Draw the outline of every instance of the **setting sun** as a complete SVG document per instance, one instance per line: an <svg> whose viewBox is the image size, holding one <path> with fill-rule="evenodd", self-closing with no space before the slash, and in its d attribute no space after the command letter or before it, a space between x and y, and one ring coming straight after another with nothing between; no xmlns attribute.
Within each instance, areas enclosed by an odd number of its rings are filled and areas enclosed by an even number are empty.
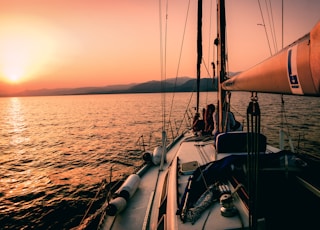
<svg viewBox="0 0 320 230"><path fill-rule="evenodd" d="M180 76L196 77L196 15L196 0L189 5L184 1L177 1L169 7L168 12L159 12L159 3L144 0L130 1L94 0L90 1L68 0L43 1L37 0L15 0L13 1L1 1L0 14L0 95L14 94L21 90L36 90L46 88L70 88L138 83L154 80L160 80L163 74L169 78ZM234 0L227 0L226 5L228 13L227 21L233 26L227 26L228 58L228 71L233 72L243 71L260 62L270 56L267 34L268 27L257 26L263 22L260 11L256 10L258 5L249 0L242 0L241 4ZM304 4L302 9L291 1L297 2L302 0L293 0L284 4L285 13L284 23L281 23L281 0L272 7L279 10L275 12L274 39L275 49L282 39L284 47L311 30L319 18L320 1L311 0ZM216 36L216 18L211 15L214 5L213 1L204 1L203 12L203 59L204 63L202 73L205 76L211 75L212 69L207 67L217 58L216 49L212 44ZM162 64L165 64L165 73L162 73ZM283 38L280 37L283 24Z"/></svg>
<svg viewBox="0 0 320 230"><path fill-rule="evenodd" d="M51 31L48 30L48 26L40 23L34 20L24 20L23 23L17 20L16 21L2 25L0 31L1 40L0 47L0 77L6 81L12 83L22 82L31 78L36 77L37 74L42 74L45 70L44 66L53 61L54 54L57 44L54 36Z"/></svg>
<svg viewBox="0 0 320 230"><path fill-rule="evenodd" d="M20 78L18 75L13 75L15 74L11 75L8 75L8 79L12 82L18 82Z"/></svg>

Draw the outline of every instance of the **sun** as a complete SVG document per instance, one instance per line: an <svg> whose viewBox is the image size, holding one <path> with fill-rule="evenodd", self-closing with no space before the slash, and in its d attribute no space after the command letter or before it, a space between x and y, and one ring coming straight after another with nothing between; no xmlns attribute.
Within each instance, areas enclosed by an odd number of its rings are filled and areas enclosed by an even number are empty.
<svg viewBox="0 0 320 230"><path fill-rule="evenodd" d="M11 74L13 75L9 75L8 78L9 81L15 83L19 82L19 80L21 77L15 74Z"/></svg>
<svg viewBox="0 0 320 230"><path fill-rule="evenodd" d="M0 64L1 68L0 69L1 75L3 78L5 82L15 84L21 83L26 77L27 72L26 69L27 66L23 65L22 64L19 60L19 58L15 57L16 61L12 60L11 62L10 59L12 58L7 58L6 60L2 60L2 63Z"/></svg>
<svg viewBox="0 0 320 230"><path fill-rule="evenodd" d="M5 23L0 21L0 78L9 83L16 84L24 82L36 77L37 75L41 74L45 71L48 64L55 60L57 46L55 33L50 30L48 25L38 20L30 19L19 20L16 18L14 19L8 19Z"/></svg>
<svg viewBox="0 0 320 230"><path fill-rule="evenodd" d="M26 76L26 66L20 64L18 60L16 62L12 61L8 61L8 59L5 61L2 60L2 63L1 74L5 81L9 83L20 83Z"/></svg>

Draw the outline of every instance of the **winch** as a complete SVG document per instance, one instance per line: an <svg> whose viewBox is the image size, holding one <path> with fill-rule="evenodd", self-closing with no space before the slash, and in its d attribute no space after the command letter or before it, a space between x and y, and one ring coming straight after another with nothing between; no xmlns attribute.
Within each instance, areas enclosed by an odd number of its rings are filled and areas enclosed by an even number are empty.
<svg viewBox="0 0 320 230"><path fill-rule="evenodd" d="M220 185L219 184L220 195L220 203L222 207L221 208L221 215L225 217L231 217L235 215L236 215L237 211L236 207L234 205L233 201L233 197L230 190L228 186L224 184Z"/></svg>
<svg viewBox="0 0 320 230"><path fill-rule="evenodd" d="M231 194L222 194L220 198L220 202L221 206L222 206L220 210L221 210L221 215L225 217L231 217L235 215L236 215L237 211L236 207L235 207L233 202L233 198Z"/></svg>

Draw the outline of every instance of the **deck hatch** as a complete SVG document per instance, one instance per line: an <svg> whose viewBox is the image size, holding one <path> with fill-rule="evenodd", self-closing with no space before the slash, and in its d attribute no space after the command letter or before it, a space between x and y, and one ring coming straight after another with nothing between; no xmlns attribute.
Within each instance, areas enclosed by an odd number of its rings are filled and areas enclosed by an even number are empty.
<svg viewBox="0 0 320 230"><path fill-rule="evenodd" d="M185 175L190 175L197 169L199 165L198 161L192 161L188 162L181 164L181 168L180 172Z"/></svg>

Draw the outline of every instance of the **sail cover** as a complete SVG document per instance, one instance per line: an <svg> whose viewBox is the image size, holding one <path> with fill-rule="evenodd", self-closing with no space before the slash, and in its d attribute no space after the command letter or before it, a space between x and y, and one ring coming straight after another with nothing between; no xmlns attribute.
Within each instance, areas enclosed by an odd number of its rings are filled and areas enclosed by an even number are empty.
<svg viewBox="0 0 320 230"><path fill-rule="evenodd" d="M312 30L312 31L268 59L248 70L240 73L224 82L222 86L223 89L233 91L240 91L263 92L269 93L292 94L301 95L320 96L320 21Z"/></svg>

